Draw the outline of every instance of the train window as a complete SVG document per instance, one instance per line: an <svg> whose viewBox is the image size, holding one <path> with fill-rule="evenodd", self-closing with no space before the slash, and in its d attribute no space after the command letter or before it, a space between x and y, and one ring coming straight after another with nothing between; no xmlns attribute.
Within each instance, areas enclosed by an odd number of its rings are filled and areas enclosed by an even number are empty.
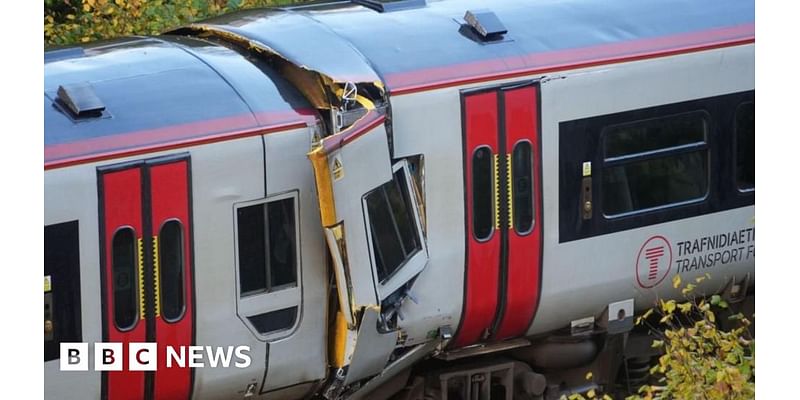
<svg viewBox="0 0 800 400"><path fill-rule="evenodd" d="M704 198L708 188L708 153L706 141L706 114L702 112L688 113L628 123L609 127L604 130L606 156L602 173L602 189L603 209L605 216L615 216L632 212L697 200Z"/></svg>
<svg viewBox="0 0 800 400"><path fill-rule="evenodd" d="M296 283L295 273L296 269L295 240L296 235L294 209L294 199L290 198L268 203L270 271L270 287L273 288L281 286L292 285Z"/></svg>
<svg viewBox="0 0 800 400"><path fill-rule="evenodd" d="M132 228L122 228L115 233L112 240L112 257L114 317L117 328L121 330L132 329L136 322L138 310L137 299L137 284L136 237Z"/></svg>
<svg viewBox="0 0 800 400"><path fill-rule="evenodd" d="M740 105L737 109L735 119L736 141L736 161L737 185L740 190L747 190L754 189L755 174L754 173L755 156L754 119L754 103L750 102Z"/></svg>
<svg viewBox="0 0 800 400"><path fill-rule="evenodd" d="M694 112L666 117L628 123L610 127L605 130L605 155L606 159L646 153L671 148L705 142L705 121L703 112Z"/></svg>
<svg viewBox="0 0 800 400"><path fill-rule="evenodd" d="M494 190L493 179L493 172L492 153L489 147L484 146L477 149L474 153L472 159L472 168L473 230L477 240L486 240L491 236L493 224L493 194Z"/></svg>
<svg viewBox="0 0 800 400"><path fill-rule="evenodd" d="M180 319L184 310L184 270L185 266L184 255L184 241L181 222L174 220L170 220L163 225L158 236L159 247L160 291L161 311L164 319L168 322L174 322Z"/></svg>
<svg viewBox="0 0 800 400"><path fill-rule="evenodd" d="M60 343L65 342L81 342L81 300L80 277L79 238L79 225L76 221L48 225L44 227L44 361L59 359Z"/></svg>
<svg viewBox="0 0 800 400"><path fill-rule="evenodd" d="M517 233L527 233L531 230L534 221L533 208L534 204L533 193L533 177L532 150L531 143L527 141L523 141L515 144L512 154L512 176L513 218L514 228Z"/></svg>
<svg viewBox="0 0 800 400"><path fill-rule="evenodd" d="M297 260L296 251L297 237L295 219L295 199L292 197L244 207L237 209L238 251L240 289L243 296L247 295L277 290L287 287L294 287L297 283Z"/></svg>
<svg viewBox="0 0 800 400"><path fill-rule="evenodd" d="M403 168L394 172L394 179L381 186L365 195L367 209L378 278L381 283L385 283L393 274L396 270L421 249L420 239L415 221L412 213L411 198L408 191L408 186Z"/></svg>

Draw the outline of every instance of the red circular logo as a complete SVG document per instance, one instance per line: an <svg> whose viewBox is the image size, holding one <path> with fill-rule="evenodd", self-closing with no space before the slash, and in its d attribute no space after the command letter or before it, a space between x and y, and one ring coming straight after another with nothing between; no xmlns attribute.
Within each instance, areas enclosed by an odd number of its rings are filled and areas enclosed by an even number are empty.
<svg viewBox="0 0 800 400"><path fill-rule="evenodd" d="M667 276L671 268L672 260L672 253L671 246L668 240L662 236L657 236L650 237L641 247L636 260L636 278L639 285L643 288L652 288L660 284Z"/></svg>

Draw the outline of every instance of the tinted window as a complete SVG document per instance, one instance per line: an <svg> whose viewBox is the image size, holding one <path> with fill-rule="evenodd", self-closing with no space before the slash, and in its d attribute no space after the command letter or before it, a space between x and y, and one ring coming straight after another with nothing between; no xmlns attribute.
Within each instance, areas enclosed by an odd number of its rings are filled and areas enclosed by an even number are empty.
<svg viewBox="0 0 800 400"><path fill-rule="evenodd" d="M605 169L603 173L603 207L606 215L612 215L650 208L702 198L706 193L708 185L707 160L707 155L705 150L678 155L628 163Z"/></svg>
<svg viewBox="0 0 800 400"><path fill-rule="evenodd" d="M512 176L513 216L514 229L519 233L526 233L532 229L534 217L533 212L534 208L533 189L533 175L532 150L530 142L520 142L515 145L512 155Z"/></svg>
<svg viewBox="0 0 800 400"><path fill-rule="evenodd" d="M172 322L180 318L184 309L184 247L182 227L178 221L171 220L164 224L159 234L159 255L161 311L165 320Z"/></svg>
<svg viewBox="0 0 800 400"><path fill-rule="evenodd" d="M269 251L270 289L296 283L296 249L295 245L296 237L294 207L294 198L290 198L267 203L268 215L267 221L269 228L268 245Z"/></svg>
<svg viewBox="0 0 800 400"><path fill-rule="evenodd" d="M79 225L77 221L56 224L44 226L44 323L44 359L47 361L59 358L60 342L81 342L81 308L79 238Z"/></svg>
<svg viewBox="0 0 800 400"><path fill-rule="evenodd" d="M754 103L745 103L738 107L735 118L736 140L736 162L737 184L740 189L753 189L755 178L754 168L755 160L754 115Z"/></svg>
<svg viewBox="0 0 800 400"><path fill-rule="evenodd" d="M705 141L705 125L704 112L695 112L618 125L608 128L605 133L605 158L611 158L632 155L667 148L696 143L701 143Z"/></svg>
<svg viewBox="0 0 800 400"><path fill-rule="evenodd" d="M239 278L241 294L249 294L267 290L266 259L265 204L250 206L237 209Z"/></svg>
<svg viewBox="0 0 800 400"><path fill-rule="evenodd" d="M297 281L296 233L294 197L245 207L241 207L237 211L240 292L244 295L273 290L283 287L296 285Z"/></svg>
<svg viewBox="0 0 800 400"><path fill-rule="evenodd" d="M692 112L611 126L605 129L605 162L602 174L602 194L604 215L609 216L700 199L705 196L708 186L708 168L705 112Z"/></svg>
<svg viewBox="0 0 800 400"><path fill-rule="evenodd" d="M136 248L136 238L134 232L131 228L123 228L115 233L112 242L112 257L114 314L115 324L121 330L131 329L136 321L138 308L137 303L137 281Z"/></svg>
<svg viewBox="0 0 800 400"><path fill-rule="evenodd" d="M490 148L486 147L479 147L473 155L472 166L473 229L477 240L485 240L491 235L493 223L493 167L492 156Z"/></svg>
<svg viewBox="0 0 800 400"><path fill-rule="evenodd" d="M401 169L394 173L394 179L369 193L365 197L367 212L369 216L373 250L375 256L378 279L383 283L409 258L421 249L420 239L418 235L418 230L412 214L412 207L404 170Z"/></svg>
<svg viewBox="0 0 800 400"><path fill-rule="evenodd" d="M247 317L259 333L266 334L291 328L294 324L296 319L298 306L288 308L269 312Z"/></svg>

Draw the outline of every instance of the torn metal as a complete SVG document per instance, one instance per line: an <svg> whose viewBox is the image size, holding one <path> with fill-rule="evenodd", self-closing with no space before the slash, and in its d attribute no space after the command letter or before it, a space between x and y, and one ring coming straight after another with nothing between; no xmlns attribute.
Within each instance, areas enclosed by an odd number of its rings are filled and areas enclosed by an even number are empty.
<svg viewBox="0 0 800 400"><path fill-rule="evenodd" d="M269 62L306 97L311 104L322 113L329 114L327 135L335 134L347 128L369 111L380 107L386 103L384 83L363 56L347 41L336 35L331 35L329 29L304 13L277 9L249 10L190 25L170 33L193 35L201 37L212 37L243 48Z"/></svg>

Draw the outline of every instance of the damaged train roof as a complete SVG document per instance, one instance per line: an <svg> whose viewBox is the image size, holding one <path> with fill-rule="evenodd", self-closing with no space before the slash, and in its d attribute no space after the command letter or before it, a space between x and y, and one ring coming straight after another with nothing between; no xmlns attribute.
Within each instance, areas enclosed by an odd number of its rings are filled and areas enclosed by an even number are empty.
<svg viewBox="0 0 800 400"><path fill-rule="evenodd" d="M376 109L390 96L452 85L623 61L754 42L754 5L752 1L700 2L693 0L615 0L602 2L576 0L511 0L487 4L478 0L415 1L413 5L383 12L354 2L343 1L276 9L247 10L199 22L155 38L130 38L45 53L45 168L112 155L122 155L251 133L255 130L278 129L312 123L319 110ZM70 114L70 98L59 99L59 87L72 84L85 85L75 93L95 94L101 110L84 117ZM494 34L483 38L463 20L467 11L489 16L498 27ZM365 114L360 111L350 121Z"/></svg>

